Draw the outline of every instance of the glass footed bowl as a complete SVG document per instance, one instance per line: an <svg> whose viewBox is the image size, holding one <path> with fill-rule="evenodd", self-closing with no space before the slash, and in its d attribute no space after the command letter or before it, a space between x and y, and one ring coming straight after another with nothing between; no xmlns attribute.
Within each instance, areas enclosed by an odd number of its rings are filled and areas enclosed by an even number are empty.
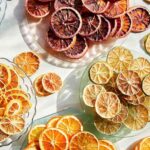
<svg viewBox="0 0 150 150"><path fill-rule="evenodd" d="M20 88L26 92L27 93L32 104L32 106L29 112L24 115L23 116L23 117L25 121L25 126L22 132L18 134L14 135L11 136L6 139L5 141L1 142L0 143L0 147L7 146L13 143L14 142L18 141L27 131L29 126L32 124L34 117L36 113L36 109L37 101L35 93L33 88L32 83L29 77L15 64L9 60L5 58L0 58L0 64L4 64L12 68L15 67L17 67L17 69L20 73L25 75L25 77L23 78L18 74L20 81Z"/></svg>
<svg viewBox="0 0 150 150"><path fill-rule="evenodd" d="M4 18L7 6L7 4L6 0L0 0L0 26Z"/></svg>

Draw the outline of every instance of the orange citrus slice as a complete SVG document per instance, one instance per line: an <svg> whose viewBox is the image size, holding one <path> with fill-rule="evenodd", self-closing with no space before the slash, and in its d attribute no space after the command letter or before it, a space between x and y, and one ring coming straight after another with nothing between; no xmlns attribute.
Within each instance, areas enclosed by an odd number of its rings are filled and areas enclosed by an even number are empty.
<svg viewBox="0 0 150 150"><path fill-rule="evenodd" d="M146 39L144 43L145 48L146 52L150 54L150 34L149 34Z"/></svg>
<svg viewBox="0 0 150 150"><path fill-rule="evenodd" d="M98 140L96 137L96 136L89 132L83 131L84 132L80 132L74 135L71 140L70 143L69 150L84 150L82 149L87 150L98 150L99 145Z"/></svg>
<svg viewBox="0 0 150 150"><path fill-rule="evenodd" d="M37 140L36 142L32 142L28 144L26 148L23 150L40 150L39 143Z"/></svg>
<svg viewBox="0 0 150 150"><path fill-rule="evenodd" d="M142 83L142 88L145 94L149 96L150 96L150 74L148 75L144 78L144 79Z"/></svg>
<svg viewBox="0 0 150 150"><path fill-rule="evenodd" d="M133 59L133 55L132 54L128 49L124 47L119 46L114 48L108 53L107 60L108 64L110 64L110 66L115 70L113 71L120 72L126 70L128 70L128 68Z"/></svg>
<svg viewBox="0 0 150 150"><path fill-rule="evenodd" d="M1 93L0 96L0 107L5 107L7 103L7 99L4 93Z"/></svg>
<svg viewBox="0 0 150 150"><path fill-rule="evenodd" d="M102 146L107 146L108 148L109 149L105 149L108 150L116 150L116 149L113 143L107 140L99 140L99 149L101 150L105 150L101 148ZM105 148L106 147L104 147L104 148Z"/></svg>
<svg viewBox="0 0 150 150"><path fill-rule="evenodd" d="M58 122L62 117L63 116L57 116L53 117L49 120L47 124L47 128L56 128L56 126Z"/></svg>
<svg viewBox="0 0 150 150"><path fill-rule="evenodd" d="M150 150L150 137L148 137L144 139L140 142L139 150Z"/></svg>
<svg viewBox="0 0 150 150"><path fill-rule="evenodd" d="M149 115L148 119L149 117L148 121L150 121L150 97L149 96L145 96L145 101L144 99L143 105L147 108L148 112L148 117Z"/></svg>
<svg viewBox="0 0 150 150"><path fill-rule="evenodd" d="M53 149L62 150L68 150L69 144L68 138L66 134L62 131L58 129L54 128L47 128L49 129L45 129L40 136L39 141L40 149L43 150L49 150Z"/></svg>
<svg viewBox="0 0 150 150"><path fill-rule="evenodd" d="M2 142L6 140L9 136L10 135L6 134L0 130L0 142Z"/></svg>
<svg viewBox="0 0 150 150"><path fill-rule="evenodd" d="M95 104L97 96L102 92L106 92L105 88L103 86L94 84L90 84L86 86L83 91L83 100L86 105L90 107L95 107Z"/></svg>
<svg viewBox="0 0 150 150"><path fill-rule="evenodd" d="M5 108L6 107L1 107L0 110L0 117L3 117L4 116Z"/></svg>

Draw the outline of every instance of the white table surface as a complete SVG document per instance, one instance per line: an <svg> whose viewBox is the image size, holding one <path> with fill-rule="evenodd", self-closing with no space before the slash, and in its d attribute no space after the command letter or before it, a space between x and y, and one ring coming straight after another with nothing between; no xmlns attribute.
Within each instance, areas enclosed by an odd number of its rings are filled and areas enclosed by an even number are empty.
<svg viewBox="0 0 150 150"><path fill-rule="evenodd" d="M29 51L30 49L29 48L24 41L20 32L18 22L16 18L16 12L22 11L17 6L19 0L13 0L8 2L5 18L0 26L0 57L5 57L11 60L17 54L24 51ZM68 85L72 87L69 92L70 92L70 95L68 95L71 101L76 98L76 91L78 91L80 80L81 75L84 68L75 70L73 69L59 68L61 67L54 66L45 62L45 61L41 60L41 63L40 68L35 75L33 75L31 79L34 80L35 78L36 77L42 73L46 72L51 71L55 72L61 75L61 76L64 81L64 87ZM57 109L56 106L57 102L62 100L62 103L64 97L61 91L60 92L58 97L58 94L54 94L48 97L42 98L38 98L37 113L35 117L35 119L45 116L45 115L54 113ZM131 144L140 139L147 136L150 136L150 129L147 131L145 131L137 136L130 138L126 138L116 143L118 146L120 150L127 150ZM129 40L126 44L128 48L134 49L134 51L143 51L141 47L140 46L139 42L143 36L149 32L150 32L150 29L145 32L139 34L128 36ZM135 0L133 4L141 4L145 6L150 10L150 5L146 5L142 0ZM8 147L0 148L0 150L7 150L11 147L10 146ZM57 107L60 109L62 109L60 108L66 105L63 103ZM13 147L10 149L15 150Z"/></svg>

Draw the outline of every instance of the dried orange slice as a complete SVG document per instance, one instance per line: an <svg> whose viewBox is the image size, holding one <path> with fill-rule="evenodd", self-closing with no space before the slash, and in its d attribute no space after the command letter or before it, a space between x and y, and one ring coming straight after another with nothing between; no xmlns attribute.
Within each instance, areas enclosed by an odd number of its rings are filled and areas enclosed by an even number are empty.
<svg viewBox="0 0 150 150"><path fill-rule="evenodd" d="M67 134L69 140L77 133L81 131L83 131L83 126L79 119L77 117L69 115L70 116L65 116L60 119L57 124L56 127L57 128L61 130Z"/></svg>
<svg viewBox="0 0 150 150"><path fill-rule="evenodd" d="M28 137L28 143L34 142L39 140L39 137L42 132L43 132L46 127L45 125L41 124L42 125L37 125L32 128L29 132Z"/></svg>
<svg viewBox="0 0 150 150"><path fill-rule="evenodd" d="M146 39L144 43L145 49L150 55L150 34L149 34Z"/></svg>
<svg viewBox="0 0 150 150"><path fill-rule="evenodd" d="M141 78L143 78L147 75L150 74L150 63L146 58L140 57L136 59L135 59L132 61L130 66L129 69L138 73Z"/></svg>
<svg viewBox="0 0 150 150"><path fill-rule="evenodd" d="M95 104L97 96L102 92L106 92L105 88L103 86L94 84L90 84L86 86L83 91L83 100L86 105L90 107L95 107Z"/></svg>
<svg viewBox="0 0 150 150"><path fill-rule="evenodd" d="M5 107L7 103L7 99L5 95L3 94L5 93L1 93L0 96L0 107Z"/></svg>
<svg viewBox="0 0 150 150"><path fill-rule="evenodd" d="M101 116L103 118L112 118L116 116L120 111L121 110L121 106L120 101L118 97L115 93L111 92L104 92L100 94L99 94L96 100L95 107L97 114Z"/></svg>
<svg viewBox="0 0 150 150"><path fill-rule="evenodd" d="M4 116L5 108L6 107L0 107L0 117L3 117Z"/></svg>
<svg viewBox="0 0 150 150"><path fill-rule="evenodd" d="M114 145L113 143L107 140L99 140L99 148L100 150L116 150L115 146ZM103 146L106 146L107 147L107 149L105 149L105 147L103 148ZM103 149L102 148L103 148Z"/></svg>
<svg viewBox="0 0 150 150"><path fill-rule="evenodd" d="M145 101L144 99L143 105L147 108L148 112L148 117L149 115L148 119L149 117L148 121L150 121L150 97L149 96L145 96Z"/></svg>
<svg viewBox="0 0 150 150"><path fill-rule="evenodd" d="M136 105L138 106L130 105L128 107L128 116L126 120L124 121L124 125L130 129L135 130L139 130L143 128L144 128L148 121L148 112L147 108L142 105Z"/></svg>
<svg viewBox="0 0 150 150"><path fill-rule="evenodd" d="M144 78L144 79L142 83L142 88L145 94L149 96L150 96L150 74L148 75Z"/></svg>
<svg viewBox="0 0 150 150"><path fill-rule="evenodd" d="M83 131L84 132L80 132L74 135L71 140L70 143L69 150L84 150L82 149L87 150L98 150L99 145L98 140L96 137L96 136L89 132Z"/></svg>
<svg viewBox="0 0 150 150"><path fill-rule="evenodd" d="M42 79L43 88L48 92L50 93L54 93L60 90L61 89L63 84L62 81L61 77L55 73L50 73L52 72L45 74Z"/></svg>
<svg viewBox="0 0 150 150"><path fill-rule="evenodd" d="M2 142L6 140L9 136L10 135L6 134L0 130L0 142Z"/></svg>
<svg viewBox="0 0 150 150"><path fill-rule="evenodd" d="M17 134L21 132L22 132L23 129L25 125L25 123L24 119L20 116L9 116L9 117L7 116L6 118L6 116L2 118L0 122L0 130L6 134L11 135Z"/></svg>
<svg viewBox="0 0 150 150"><path fill-rule="evenodd" d="M29 76L33 75L38 69L39 67L40 61L38 56L32 52L24 52L22 53L21 53L15 57L13 61ZM16 71L20 76L24 77L25 75L24 73L15 67Z"/></svg>
<svg viewBox="0 0 150 150"><path fill-rule="evenodd" d="M144 138L140 143L139 146L139 150L149 150L150 148L150 137L146 137L148 138Z"/></svg>
<svg viewBox="0 0 150 150"><path fill-rule="evenodd" d="M90 72L90 78L92 81L93 82L97 84L104 84L108 83L108 82L112 76L113 74L113 72L110 66L105 62L100 61L98 62L97 62L93 65L92 66L90 69L89 74Z"/></svg>
<svg viewBox="0 0 150 150"><path fill-rule="evenodd" d="M142 84L141 80L139 76L136 72L132 71L125 71L121 72L118 76L116 81L117 83L118 88L121 92L122 94L130 96L137 94L141 89L141 84Z"/></svg>
<svg viewBox="0 0 150 150"><path fill-rule="evenodd" d="M48 127L46 128L56 128L56 126L58 122L62 117L63 116L54 116L56 117L52 117L48 122L46 126Z"/></svg>
<svg viewBox="0 0 150 150"><path fill-rule="evenodd" d="M47 128L49 129L45 129L40 136L39 141L40 149L43 150L48 150L52 149L63 150L61 149L65 150L68 150L69 144L68 138L66 134L62 131L58 129L54 128Z"/></svg>
<svg viewBox="0 0 150 150"><path fill-rule="evenodd" d="M113 71L120 72L128 69L129 65L133 59L133 55L132 54L128 49L124 47L119 46L114 48L108 53L107 60L108 64L110 64L110 66L115 70Z"/></svg>
<svg viewBox="0 0 150 150"><path fill-rule="evenodd" d="M32 142L28 144L26 148L23 150L40 150L39 143L37 140L36 142Z"/></svg>

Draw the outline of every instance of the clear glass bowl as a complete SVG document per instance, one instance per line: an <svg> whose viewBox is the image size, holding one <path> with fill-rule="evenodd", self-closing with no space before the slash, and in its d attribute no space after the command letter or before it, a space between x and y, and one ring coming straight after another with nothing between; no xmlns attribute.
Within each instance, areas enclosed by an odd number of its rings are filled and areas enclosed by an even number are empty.
<svg viewBox="0 0 150 150"><path fill-rule="evenodd" d="M0 24L1 24L4 18L7 6L7 4L6 0L0 0Z"/></svg>
<svg viewBox="0 0 150 150"><path fill-rule="evenodd" d="M17 69L24 74L25 74L25 76L23 79L22 77L18 75L20 79L20 88L25 91L28 95L32 104L32 107L28 113L23 116L23 117L25 120L25 126L22 132L18 134L11 136L3 142L0 142L0 147L7 146L13 143L14 142L18 141L27 131L29 126L32 124L34 117L36 113L36 109L37 101L35 93L32 85L32 81L30 79L17 65L5 58L0 58L0 64L5 64L12 68L15 67L17 67Z"/></svg>

